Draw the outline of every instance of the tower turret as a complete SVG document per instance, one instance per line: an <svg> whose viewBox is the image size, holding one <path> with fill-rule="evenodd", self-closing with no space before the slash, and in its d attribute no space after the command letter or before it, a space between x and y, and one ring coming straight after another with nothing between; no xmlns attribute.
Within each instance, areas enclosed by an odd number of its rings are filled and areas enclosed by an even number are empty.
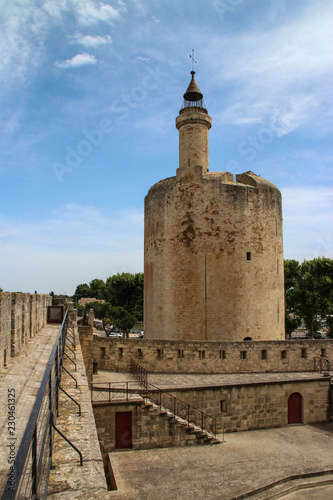
<svg viewBox="0 0 333 500"><path fill-rule="evenodd" d="M212 120L208 113L203 101L203 96L194 78L195 73L192 69L191 74L192 76L191 81L184 95L183 106L176 120L176 127L179 131L179 167L191 167L199 165L203 167L203 174L209 171L209 137L208 132L211 127Z"/></svg>

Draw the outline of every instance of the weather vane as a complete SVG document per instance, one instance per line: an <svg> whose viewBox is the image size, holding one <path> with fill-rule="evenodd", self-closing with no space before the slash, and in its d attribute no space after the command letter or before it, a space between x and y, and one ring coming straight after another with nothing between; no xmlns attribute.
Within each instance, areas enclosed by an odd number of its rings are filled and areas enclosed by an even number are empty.
<svg viewBox="0 0 333 500"><path fill-rule="evenodd" d="M194 71L194 63L197 63L197 61L195 61L194 56L194 49L192 49L192 55L188 56L192 59L192 71Z"/></svg>

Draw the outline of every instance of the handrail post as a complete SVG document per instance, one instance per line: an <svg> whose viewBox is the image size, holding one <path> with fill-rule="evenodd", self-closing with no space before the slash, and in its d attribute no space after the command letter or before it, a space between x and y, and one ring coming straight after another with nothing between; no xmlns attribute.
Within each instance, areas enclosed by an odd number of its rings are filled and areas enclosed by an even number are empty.
<svg viewBox="0 0 333 500"><path fill-rule="evenodd" d="M37 429L36 424L35 426L32 439L32 446L31 450L32 456L32 487L31 485L32 491L32 499L37 499L37 488L38 484L37 473L37 459L38 461L37 454Z"/></svg>

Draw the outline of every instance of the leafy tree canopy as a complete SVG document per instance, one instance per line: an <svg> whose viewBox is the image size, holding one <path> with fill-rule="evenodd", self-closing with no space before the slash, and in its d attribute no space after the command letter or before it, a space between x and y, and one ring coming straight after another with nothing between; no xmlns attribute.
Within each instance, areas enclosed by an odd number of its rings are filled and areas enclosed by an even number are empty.
<svg viewBox="0 0 333 500"><path fill-rule="evenodd" d="M285 260L285 285L287 309L293 309L298 316L303 319L310 336L314 335L320 327L318 317L325 319L329 328L330 336L333 332L330 326L331 321L330 318L333 313L333 259L322 257L309 260L305 260L300 264L294 260ZM286 320L286 333L292 326L289 320Z"/></svg>

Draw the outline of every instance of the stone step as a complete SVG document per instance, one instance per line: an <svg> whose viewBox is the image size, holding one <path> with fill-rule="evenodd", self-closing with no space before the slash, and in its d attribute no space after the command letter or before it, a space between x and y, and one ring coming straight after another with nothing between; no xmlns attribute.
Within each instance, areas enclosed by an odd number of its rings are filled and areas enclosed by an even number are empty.
<svg viewBox="0 0 333 500"><path fill-rule="evenodd" d="M217 444L221 443L215 436L207 431L203 430L199 427L176 415L175 415L170 411L165 408L158 405L150 401L145 401L144 407L150 412L163 418L167 417L172 425L179 425L184 428L186 433L195 436L195 441L199 444Z"/></svg>

